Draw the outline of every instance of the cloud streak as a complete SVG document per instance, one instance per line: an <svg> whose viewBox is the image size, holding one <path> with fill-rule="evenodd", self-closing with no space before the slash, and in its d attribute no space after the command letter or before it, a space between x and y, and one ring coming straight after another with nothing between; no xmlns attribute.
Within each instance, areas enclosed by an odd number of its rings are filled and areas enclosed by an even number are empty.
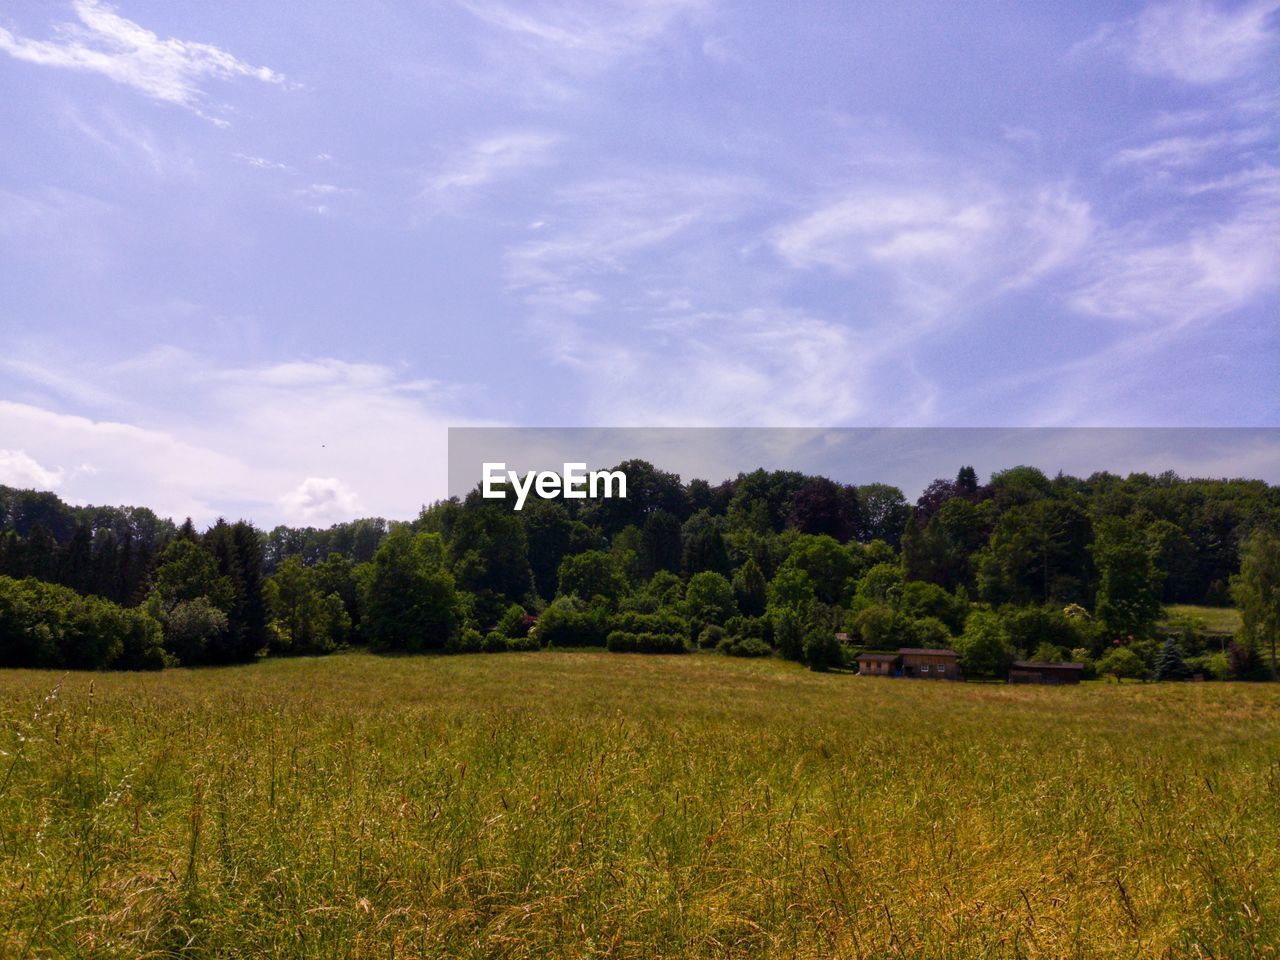
<svg viewBox="0 0 1280 960"><path fill-rule="evenodd" d="M206 97L202 84L208 80L223 81L245 78L276 85L284 84L286 78L268 67L251 65L215 45L163 37L117 14L112 7L97 0L74 0L73 6L79 22L55 25L55 40L38 40L20 36L0 26L0 48L16 59L43 66L95 73L130 87L152 99L184 107L202 115Z"/></svg>

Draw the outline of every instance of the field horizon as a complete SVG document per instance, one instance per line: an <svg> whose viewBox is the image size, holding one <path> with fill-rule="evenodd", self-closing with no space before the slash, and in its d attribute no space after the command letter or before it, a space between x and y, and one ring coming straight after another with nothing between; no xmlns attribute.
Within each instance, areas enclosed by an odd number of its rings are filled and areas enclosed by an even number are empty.
<svg viewBox="0 0 1280 960"><path fill-rule="evenodd" d="M358 653L136 675L19 670L0 672L0 917L0 954L15 956L580 957L1000 957L1275 956L1280 937L1280 689L1270 684L1093 684L1064 688L914 682L817 673L777 660L545 652L499 656L383 657Z"/></svg>

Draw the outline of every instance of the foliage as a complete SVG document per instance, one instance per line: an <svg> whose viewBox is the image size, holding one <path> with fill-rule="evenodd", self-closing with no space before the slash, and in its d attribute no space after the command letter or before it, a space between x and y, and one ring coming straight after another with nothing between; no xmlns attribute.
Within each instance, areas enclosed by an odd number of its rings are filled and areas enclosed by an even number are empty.
<svg viewBox="0 0 1280 960"><path fill-rule="evenodd" d="M959 654L960 667L965 677L997 677L1005 675L1015 656L1003 623L999 615L989 609L975 609L969 615L963 632L955 641L954 648Z"/></svg>
<svg viewBox="0 0 1280 960"><path fill-rule="evenodd" d="M1176 640L1170 636L1164 643L1155 664L1154 679L1158 681L1185 680L1190 677L1191 673Z"/></svg>
<svg viewBox="0 0 1280 960"><path fill-rule="evenodd" d="M363 601L365 638L372 649L383 651L400 650L414 652L445 649L457 639L462 619L462 609L452 574L443 565L439 534L414 534L406 528L399 528L387 536L375 554Z"/></svg>
<svg viewBox="0 0 1280 960"><path fill-rule="evenodd" d="M1271 676L1280 675L1280 664L1277 660L1277 647L1280 642L1280 537L1272 531L1260 528L1249 535L1241 545L1240 573L1232 578L1231 592L1240 611L1242 622L1241 637L1256 649L1267 653Z"/></svg>
<svg viewBox="0 0 1280 960"><path fill-rule="evenodd" d="M1117 646L1108 651L1097 663L1097 672L1101 675L1110 676L1118 680L1125 679L1145 679L1148 674L1148 668L1142 659L1130 648L1123 646Z"/></svg>
<svg viewBox="0 0 1280 960"><path fill-rule="evenodd" d="M824 672L834 667L843 666L843 650L839 641L831 631L814 628L806 634L803 645L804 660L812 671Z"/></svg>

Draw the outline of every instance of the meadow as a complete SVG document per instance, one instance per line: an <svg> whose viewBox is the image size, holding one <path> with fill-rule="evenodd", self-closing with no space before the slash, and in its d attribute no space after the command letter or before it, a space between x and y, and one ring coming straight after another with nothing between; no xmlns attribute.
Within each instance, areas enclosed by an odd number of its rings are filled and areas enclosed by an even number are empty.
<svg viewBox="0 0 1280 960"><path fill-rule="evenodd" d="M1090 684L1069 688L914 682L814 673L778 660L540 652L497 656L387 657L353 654L144 675L0 671L0 955L7 957L799 957L1027 958L1278 957L1280 940L1280 686L1243 684Z"/></svg>

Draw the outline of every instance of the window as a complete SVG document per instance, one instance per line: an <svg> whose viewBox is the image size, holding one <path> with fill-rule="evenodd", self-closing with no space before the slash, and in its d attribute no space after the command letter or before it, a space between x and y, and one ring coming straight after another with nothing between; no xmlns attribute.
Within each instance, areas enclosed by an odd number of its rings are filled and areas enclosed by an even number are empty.
<svg viewBox="0 0 1280 960"><path fill-rule="evenodd" d="M937 665L937 672L940 674L945 674L946 670L946 665Z"/></svg>
<svg viewBox="0 0 1280 960"><path fill-rule="evenodd" d="M929 673L930 669L929 665L925 664L927 665L922 665L920 669L922 673Z"/></svg>

